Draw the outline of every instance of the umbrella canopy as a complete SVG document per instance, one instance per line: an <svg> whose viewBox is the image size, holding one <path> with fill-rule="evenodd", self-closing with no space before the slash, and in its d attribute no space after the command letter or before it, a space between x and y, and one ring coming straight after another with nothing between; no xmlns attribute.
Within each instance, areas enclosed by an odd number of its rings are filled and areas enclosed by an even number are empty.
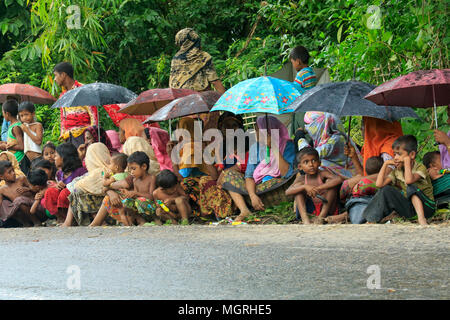
<svg viewBox="0 0 450 320"><path fill-rule="evenodd" d="M137 95L128 89L117 85L106 83L99 83L95 83L87 84L77 88L68 91L53 104L52 108L72 107L89 105L96 106L101 106L111 104L126 103L135 98Z"/></svg>
<svg viewBox="0 0 450 320"><path fill-rule="evenodd" d="M46 91L42 89L28 84L14 83L10 83L6 84L0 85L0 101L1 103L5 102L8 96L19 96L21 101L29 101L36 104L50 104L55 102L57 100L51 94Z"/></svg>
<svg viewBox="0 0 450 320"><path fill-rule="evenodd" d="M437 106L441 106L450 104L450 69L436 69L432 70L422 70L410 73L396 78L386 82L375 88L364 97L365 98L379 105L402 106L418 107L423 108Z"/></svg>
<svg viewBox="0 0 450 320"><path fill-rule="evenodd" d="M270 113L279 115L285 113L293 112L291 104L300 94L290 82L268 76L264 76L256 78L248 79L237 84L225 92L210 111L228 111L235 114L252 113Z"/></svg>
<svg viewBox="0 0 450 320"><path fill-rule="evenodd" d="M166 105L170 102L178 98L197 93L198 92L188 89L158 88L156 89L151 89L143 92L136 98L132 100L119 110L119 112L134 115L150 115Z"/></svg>
<svg viewBox="0 0 450 320"><path fill-rule="evenodd" d="M193 94L180 98L176 99L169 103L165 106L157 111L151 116L146 119L143 123L162 121L186 116L194 114L210 112L211 109L221 96L221 94L215 91L206 91Z"/></svg>
<svg viewBox="0 0 450 320"><path fill-rule="evenodd" d="M346 82L336 82L319 85L307 91L293 102L291 106L297 112L320 111L334 114L339 117L346 116L365 116L377 118L389 121L399 120L401 118L408 117L419 118L415 112L411 109L392 107L388 108L384 106L380 106L370 101L363 99L366 94L372 90L375 86L365 82L357 81L348 81Z"/></svg>

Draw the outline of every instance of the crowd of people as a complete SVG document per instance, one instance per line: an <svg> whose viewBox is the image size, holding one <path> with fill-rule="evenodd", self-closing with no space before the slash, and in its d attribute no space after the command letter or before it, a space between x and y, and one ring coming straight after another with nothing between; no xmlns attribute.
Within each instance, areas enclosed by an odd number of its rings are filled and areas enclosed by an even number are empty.
<svg viewBox="0 0 450 320"><path fill-rule="evenodd" d="M385 222L396 216L416 220L424 226L436 210L436 199L448 195L448 179L450 135L435 130L435 141L440 144L439 149L424 156L421 164L417 156L417 139L411 135L403 135L401 124L363 116L363 146L358 146L346 135L340 119L331 113L307 112L301 120L298 114L293 115L290 130L275 116L259 116L254 127L255 140L251 145L246 139L244 155L235 148L226 148L226 129L245 129L243 117L227 112L180 118L176 127L191 133L189 141L173 141L168 132L155 125L144 125L134 117L121 120L117 131L98 128L97 109L90 106L61 108L61 140L43 144L43 125L36 121L34 104L20 101L20 97L11 96L2 106L3 121L0 160L0 227L26 227L47 225L78 226L122 225L126 226L170 223L186 225L196 217L219 220L233 216L235 221L245 221L251 213L285 201L293 201L296 219L304 224L350 222L356 224ZM216 73L210 55L201 50L200 39L193 29L180 30L175 38L181 50L173 57L170 81L171 88L188 88L199 92L214 89L221 93L226 92ZM201 120L203 128L217 128L224 134L220 146L223 156L213 163L193 161L197 152L202 153L204 145L195 138L195 126ZM308 64L309 54L303 46L291 50L290 59L298 73L293 85L302 93L315 86L317 80L313 70ZM71 63L63 62L54 67L55 82L62 88L62 94L82 84L75 80ZM184 143L178 152L181 161L175 162L172 155L179 142ZM268 149L267 157L260 151ZM273 141L274 132L279 139Z"/></svg>

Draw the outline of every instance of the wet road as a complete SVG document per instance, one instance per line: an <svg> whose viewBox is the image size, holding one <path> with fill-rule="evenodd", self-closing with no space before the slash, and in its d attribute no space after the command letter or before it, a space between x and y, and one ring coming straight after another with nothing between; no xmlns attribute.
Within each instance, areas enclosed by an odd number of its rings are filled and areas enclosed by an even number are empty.
<svg viewBox="0 0 450 320"><path fill-rule="evenodd" d="M55 228L0 229L0 265L2 273L0 280L0 299L243 299L449 299L450 226L360 225L309 226L295 225L271 226L248 226L185 226L141 227Z"/></svg>

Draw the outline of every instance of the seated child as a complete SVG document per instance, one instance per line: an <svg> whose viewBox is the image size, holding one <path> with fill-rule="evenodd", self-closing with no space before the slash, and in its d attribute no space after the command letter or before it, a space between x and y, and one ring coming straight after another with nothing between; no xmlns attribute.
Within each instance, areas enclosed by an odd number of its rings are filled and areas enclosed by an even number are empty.
<svg viewBox="0 0 450 320"><path fill-rule="evenodd" d="M44 198L45 192L49 186L48 183L48 178L47 173L43 170L39 169L35 169L29 172L28 179L28 183L29 181L31 191L35 194L34 198L34 202L30 209L30 214L34 215L38 212L45 212L46 218L53 219L57 218L50 214L50 212L44 208L45 203Z"/></svg>
<svg viewBox="0 0 450 320"><path fill-rule="evenodd" d="M124 208L119 210L125 210L125 207L132 210L128 210L130 218L128 222L135 222L139 225L142 225L154 218L156 207L153 200L153 192L155 189L155 177L149 174L148 171L150 164L150 160L146 153L138 151L131 154L128 158L128 168L133 179L133 190L122 189L120 190L124 198L122 201ZM124 215L123 211L119 214Z"/></svg>
<svg viewBox="0 0 450 320"><path fill-rule="evenodd" d="M30 167L30 163L27 157L25 157L24 149L23 132L21 128L21 122L17 120L18 108L17 101L13 100L8 100L2 105L2 109L4 120L11 122L7 133L8 137L6 142L2 141L0 143L0 149L8 151L13 153L19 163L22 172L26 175L28 172Z"/></svg>
<svg viewBox="0 0 450 320"><path fill-rule="evenodd" d="M113 155L109 166L110 172L104 173L104 178L103 185L106 191L114 182L123 180L127 178L129 174L125 171L128 164L127 162L128 156L123 153L118 153Z"/></svg>
<svg viewBox="0 0 450 320"><path fill-rule="evenodd" d="M417 152L417 139L412 135L406 135L396 139L392 145L394 153L394 159L385 161L376 180L376 186L380 189L364 211L363 215L366 221L370 223L376 223L398 215L405 218L413 218L417 215L419 224L423 225L427 225L427 218L429 218L435 213L435 204L433 194L433 189L430 177L424 165L415 160ZM389 165L394 165L395 169L388 174L385 173Z"/></svg>
<svg viewBox="0 0 450 320"><path fill-rule="evenodd" d="M424 155L423 162L430 176L432 182L433 188L433 194L435 198L438 198L450 194L450 175L447 170L444 171L442 167L440 153L439 151L433 151L435 152L430 152Z"/></svg>
<svg viewBox="0 0 450 320"><path fill-rule="evenodd" d="M337 187L342 183L342 179L328 171L319 169L321 163L317 150L311 147L305 147L298 152L297 157L298 169L303 171L306 174L297 176L294 182L286 191L286 195L291 195L295 196L295 200L297 207L297 219L301 218L304 224L310 224L308 213L317 216L314 222L319 224L323 223L324 219L330 212L337 213L338 209L336 205L337 195Z"/></svg>
<svg viewBox="0 0 450 320"><path fill-rule="evenodd" d="M35 162L33 166L32 165L32 170L39 169L43 170L47 175L48 181L47 179L47 184L50 186L55 186L56 184L56 172L57 170L55 165L48 160L42 159L36 162Z"/></svg>
<svg viewBox="0 0 450 320"><path fill-rule="evenodd" d="M47 219L44 211L38 210L33 214L30 213L30 209L34 202L34 195L25 176L16 178L16 176L12 164L8 161L0 161L0 179L5 181L7 183L0 188L0 220L4 223L9 219L13 219L20 223L23 227L41 226L41 223Z"/></svg>
<svg viewBox="0 0 450 320"><path fill-rule="evenodd" d="M367 205L376 193L378 189L376 186L376 179L383 165L383 160L381 156L376 156L369 158L366 162L366 168L367 176L363 176L359 175L343 181L340 191L340 200L345 204L346 212L335 216L326 217L326 222L331 223L339 223L345 221L349 218L352 224L361 224L365 222L362 214Z"/></svg>
<svg viewBox="0 0 450 320"><path fill-rule="evenodd" d="M180 184L179 183L176 175L171 171L166 169L159 173L156 178L156 185L157 189L153 192L153 196L157 204L156 214L162 221L171 220L173 224L177 224L181 217L181 225L188 225L188 218L192 211L192 210L189 204L189 200Z"/></svg>
<svg viewBox="0 0 450 320"><path fill-rule="evenodd" d="M41 123L35 121L35 108L33 103L28 101L20 103L18 110L18 115L21 122L22 123L20 127L22 129L23 133L24 153L31 163L36 159L41 157L42 153L41 147L43 135L43 127Z"/></svg>
<svg viewBox="0 0 450 320"><path fill-rule="evenodd" d="M44 159L49 161L54 164L55 164L56 148L56 146L50 141L48 141L43 147L42 155Z"/></svg>

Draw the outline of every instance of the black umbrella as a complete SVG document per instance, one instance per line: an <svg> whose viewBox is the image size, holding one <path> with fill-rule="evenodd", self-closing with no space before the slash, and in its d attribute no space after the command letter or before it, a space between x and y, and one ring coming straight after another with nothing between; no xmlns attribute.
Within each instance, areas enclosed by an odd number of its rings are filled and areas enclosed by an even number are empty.
<svg viewBox="0 0 450 320"><path fill-rule="evenodd" d="M339 117L346 116L365 116L377 118L389 121L394 121L406 117L419 118L417 114L411 108L399 107L387 107L378 105L364 98L375 86L365 82L357 81L349 81L345 82L338 82L319 85L307 91L293 102L291 106L297 112L320 111L334 114Z"/></svg>
<svg viewBox="0 0 450 320"><path fill-rule="evenodd" d="M72 107L79 106L101 106L111 104L127 103L138 96L135 93L124 87L107 83L96 82L96 83L87 84L77 88L68 91L52 105L52 108Z"/></svg>

